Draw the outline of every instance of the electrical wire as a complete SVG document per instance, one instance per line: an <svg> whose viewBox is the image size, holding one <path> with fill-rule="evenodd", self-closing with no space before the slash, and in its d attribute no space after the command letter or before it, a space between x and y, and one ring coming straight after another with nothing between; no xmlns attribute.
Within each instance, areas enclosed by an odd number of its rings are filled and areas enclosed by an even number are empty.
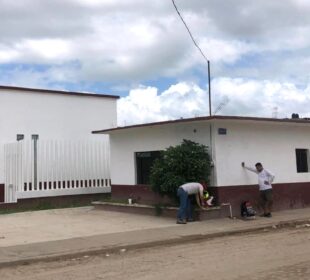
<svg viewBox="0 0 310 280"><path fill-rule="evenodd" d="M173 5L180 18L185 26L194 44L201 54L207 63L208 67L208 80L209 88L208 86L209 92L209 113L210 117L212 116L211 101L211 87L210 68L210 62L197 43L194 38L190 30L182 16L179 11L176 5L174 0L172 0ZM212 133L211 124L210 127L210 143L212 143ZM212 154L212 149L211 151L211 156ZM213 146L211 145L210 145L211 147Z"/></svg>
<svg viewBox="0 0 310 280"><path fill-rule="evenodd" d="M176 11L177 12L179 16L186 28L194 44L206 61L209 62L208 58L206 56L201 49L195 40L190 30L182 16L179 11L176 5L174 0L172 0L172 2Z"/></svg>

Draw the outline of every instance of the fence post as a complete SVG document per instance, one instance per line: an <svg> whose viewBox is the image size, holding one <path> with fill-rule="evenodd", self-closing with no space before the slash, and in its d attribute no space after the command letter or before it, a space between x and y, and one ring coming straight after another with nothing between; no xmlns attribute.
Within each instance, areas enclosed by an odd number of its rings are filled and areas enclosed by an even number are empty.
<svg viewBox="0 0 310 280"><path fill-rule="evenodd" d="M36 190L37 190L38 185L37 187L38 180L36 179L38 178L37 175L38 175L37 172L38 170L37 165L38 155L37 146L37 142L39 138L39 135L35 134L32 135L32 136L34 152L34 167L33 165L34 171L34 176L33 189Z"/></svg>

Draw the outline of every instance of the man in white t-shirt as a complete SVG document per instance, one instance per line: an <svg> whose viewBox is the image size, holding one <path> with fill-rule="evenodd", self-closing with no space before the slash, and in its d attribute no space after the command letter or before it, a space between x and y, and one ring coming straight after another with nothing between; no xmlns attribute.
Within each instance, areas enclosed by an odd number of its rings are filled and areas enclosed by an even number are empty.
<svg viewBox="0 0 310 280"><path fill-rule="evenodd" d="M177 224L186 224L188 220L189 221L193 221L192 212L192 207L189 195L195 195L196 201L199 207L203 209L204 209L201 204L201 201L203 201L203 194L204 188L202 184L195 182L190 182L192 183L188 183L181 185L178 189L177 194L179 198L180 202L180 207L178 211L177 220Z"/></svg>
<svg viewBox="0 0 310 280"><path fill-rule="evenodd" d="M262 164L259 162L255 164L256 169L249 167L246 166L244 162L241 163L241 164L243 168L244 168L257 174L258 176L258 182L261 200L262 207L264 212L262 216L270 218L271 217L272 217L271 213L273 201L272 185L271 184L273 181L275 177L272 173L263 168Z"/></svg>

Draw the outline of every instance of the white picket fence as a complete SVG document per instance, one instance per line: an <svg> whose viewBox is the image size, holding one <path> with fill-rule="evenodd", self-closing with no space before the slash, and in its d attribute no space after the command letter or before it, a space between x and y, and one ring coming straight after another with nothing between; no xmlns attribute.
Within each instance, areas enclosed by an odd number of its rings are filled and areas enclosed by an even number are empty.
<svg viewBox="0 0 310 280"><path fill-rule="evenodd" d="M6 144L4 148L5 184L5 202L9 203L18 201L16 199L53 196L80 194L103 193L111 192L110 179L110 170L109 147L108 141L102 141L98 142L90 141L46 141L38 140L36 145L34 140L29 141L21 141L16 143Z"/></svg>

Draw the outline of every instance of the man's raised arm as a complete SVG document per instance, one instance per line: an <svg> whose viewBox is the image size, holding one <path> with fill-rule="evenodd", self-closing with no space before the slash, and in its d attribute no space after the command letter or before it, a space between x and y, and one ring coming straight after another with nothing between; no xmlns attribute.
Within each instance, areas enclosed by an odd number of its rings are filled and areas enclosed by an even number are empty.
<svg viewBox="0 0 310 280"><path fill-rule="evenodd" d="M256 169L246 166L244 162L242 162L241 165L242 167L257 174L258 172Z"/></svg>

